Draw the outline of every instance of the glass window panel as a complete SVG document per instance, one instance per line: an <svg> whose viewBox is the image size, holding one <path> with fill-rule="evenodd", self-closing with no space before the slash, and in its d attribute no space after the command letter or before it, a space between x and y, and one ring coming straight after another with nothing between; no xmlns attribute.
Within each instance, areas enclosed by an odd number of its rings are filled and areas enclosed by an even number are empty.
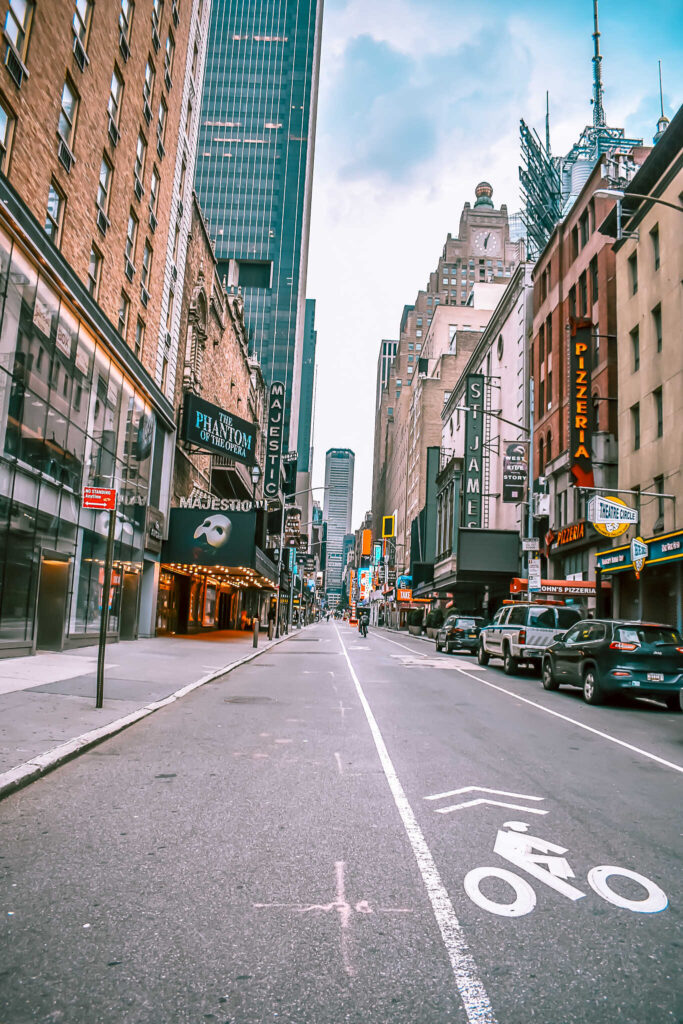
<svg viewBox="0 0 683 1024"><path fill-rule="evenodd" d="M68 428L65 457L65 463L68 469L68 485L74 492L79 493L82 489L84 468L90 445L84 432L72 422Z"/></svg>
<svg viewBox="0 0 683 1024"><path fill-rule="evenodd" d="M24 375L30 369L28 346L22 340L22 336L31 326L37 281L37 275L31 264L27 261L20 249L15 245L13 250L0 339L0 362L8 371Z"/></svg>
<svg viewBox="0 0 683 1024"><path fill-rule="evenodd" d="M32 511L14 502L11 510L12 534L12 542L7 546L5 559L3 584L0 594L0 639L22 640L31 638L36 585L37 563L35 556L35 516Z"/></svg>

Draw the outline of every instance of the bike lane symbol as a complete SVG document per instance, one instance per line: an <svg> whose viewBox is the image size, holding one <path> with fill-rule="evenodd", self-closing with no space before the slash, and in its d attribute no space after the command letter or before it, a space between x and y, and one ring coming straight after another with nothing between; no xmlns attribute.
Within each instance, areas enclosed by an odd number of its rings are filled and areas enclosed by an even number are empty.
<svg viewBox="0 0 683 1024"><path fill-rule="evenodd" d="M574 901L584 898L586 893L570 884L567 879L576 877L565 856L567 849L542 838L527 834L529 826L521 821L508 821L498 831L494 846L495 853L560 894ZM536 892L528 881L508 869L490 866L472 869L464 878L465 892L476 905L498 916L519 917L530 913L536 905ZM668 898L662 889L645 876L626 868L603 864L588 871L587 881L595 893L615 906L640 913L657 913L668 907ZM481 883L488 878L498 878L509 884L516 895L512 903L488 898L481 890ZM613 875L628 879L643 887L646 894L644 899L632 899L621 895L607 883Z"/></svg>

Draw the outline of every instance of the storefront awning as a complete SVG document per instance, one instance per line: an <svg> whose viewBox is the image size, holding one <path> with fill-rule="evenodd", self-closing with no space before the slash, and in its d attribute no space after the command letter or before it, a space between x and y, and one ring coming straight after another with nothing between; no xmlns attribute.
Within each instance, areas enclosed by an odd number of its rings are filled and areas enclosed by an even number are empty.
<svg viewBox="0 0 683 1024"><path fill-rule="evenodd" d="M638 573L649 566L683 559L683 529L675 532L649 538L636 538L628 545L619 546L597 554L596 564L603 574L611 575L631 570L636 571L634 556L638 562ZM645 552L640 545L645 545Z"/></svg>
<svg viewBox="0 0 683 1024"><path fill-rule="evenodd" d="M168 539L162 545L161 562L171 567L178 566L188 567L196 572L210 570L216 573L232 573L233 578L242 581L243 577L264 579L264 586L273 586L277 580L277 567L255 543L256 512L214 512L203 509L183 509L175 508L170 511Z"/></svg>

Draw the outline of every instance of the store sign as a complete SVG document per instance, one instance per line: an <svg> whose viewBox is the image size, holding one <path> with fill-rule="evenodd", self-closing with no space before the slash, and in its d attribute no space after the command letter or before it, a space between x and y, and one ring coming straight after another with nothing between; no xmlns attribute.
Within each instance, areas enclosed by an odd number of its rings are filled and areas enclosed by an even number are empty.
<svg viewBox="0 0 683 1024"><path fill-rule="evenodd" d="M559 530L554 540L554 546L558 548L584 540L586 536L586 520L581 520Z"/></svg>
<svg viewBox="0 0 683 1024"><path fill-rule="evenodd" d="M180 435L181 439L211 453L228 457L249 465L255 462L256 437L257 425L244 420L193 394L186 394L184 400L182 422Z"/></svg>
<svg viewBox="0 0 683 1024"><path fill-rule="evenodd" d="M211 565L231 567L252 565L255 557L255 538L256 512L239 512L231 514L209 512L199 509L174 509L170 511L168 539L162 545L162 562L195 565Z"/></svg>
<svg viewBox="0 0 683 1024"><path fill-rule="evenodd" d="M522 443L510 443L506 446L503 464L503 474L502 499L504 503L519 503L523 502L527 478L527 456L526 445Z"/></svg>
<svg viewBox="0 0 683 1024"><path fill-rule="evenodd" d="M570 469L576 485L586 487L594 487L594 478L592 464L592 417L591 394L591 334L593 325L590 320L575 320L571 319L570 355L569 402L570 434Z"/></svg>
<svg viewBox="0 0 683 1024"><path fill-rule="evenodd" d="M284 383L277 381L270 384L269 407L264 474L264 494L269 498L276 498L280 491L280 477L282 450L285 392L285 387Z"/></svg>
<svg viewBox="0 0 683 1024"><path fill-rule="evenodd" d="M411 575L402 574L397 578L396 584L399 589L411 589L413 580Z"/></svg>
<svg viewBox="0 0 683 1024"><path fill-rule="evenodd" d="M84 487L82 497L82 508L100 510L113 510L116 506L116 489L92 487Z"/></svg>
<svg viewBox="0 0 683 1024"><path fill-rule="evenodd" d="M145 543L145 549L157 553L161 552L164 535L165 517L161 511L148 505L146 512Z"/></svg>
<svg viewBox="0 0 683 1024"><path fill-rule="evenodd" d="M630 549L631 560L637 580L639 578L648 557L649 551L648 546L641 537L636 537L631 542Z"/></svg>
<svg viewBox="0 0 683 1024"><path fill-rule="evenodd" d="M397 588L397 600L399 601L410 602L412 599L412 589L405 589Z"/></svg>
<svg viewBox="0 0 683 1024"><path fill-rule="evenodd" d="M535 538L522 538L522 550L526 552L535 552L539 550L540 544L539 538L533 537Z"/></svg>
<svg viewBox="0 0 683 1024"><path fill-rule="evenodd" d="M595 582L591 581L551 580L540 579L539 592L543 594L554 594L562 596L594 596L596 592ZM517 594L527 591L529 583L528 579L518 578L513 578L510 584L510 594Z"/></svg>
<svg viewBox="0 0 683 1024"><path fill-rule="evenodd" d="M482 524L482 492L484 379L482 374L468 374L466 380L465 404L467 408L465 428L464 523L466 527L480 528Z"/></svg>
<svg viewBox="0 0 683 1024"><path fill-rule="evenodd" d="M370 568L360 568L358 575L360 600L363 601L368 601L372 587L372 572Z"/></svg>
<svg viewBox="0 0 683 1024"><path fill-rule="evenodd" d="M296 546L297 540L300 534L301 524L301 509L297 507L287 507L285 512L284 525L284 546Z"/></svg>
<svg viewBox="0 0 683 1024"><path fill-rule="evenodd" d="M617 537L623 535L631 525L637 524L639 518L638 511L627 506L625 502L615 496L604 497L596 495L589 500L587 508L587 515L588 519L599 533L606 537Z"/></svg>
<svg viewBox="0 0 683 1024"><path fill-rule="evenodd" d="M262 499L255 500L249 499L235 499L223 498L201 493L179 498L179 507L210 510L215 511L242 512L253 511L258 509L267 510L268 502Z"/></svg>

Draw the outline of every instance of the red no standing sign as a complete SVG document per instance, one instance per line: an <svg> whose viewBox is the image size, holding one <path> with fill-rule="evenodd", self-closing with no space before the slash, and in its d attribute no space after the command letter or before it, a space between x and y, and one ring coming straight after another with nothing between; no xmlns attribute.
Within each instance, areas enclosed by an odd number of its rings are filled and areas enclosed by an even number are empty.
<svg viewBox="0 0 683 1024"><path fill-rule="evenodd" d="M116 506L116 489L92 487L85 487L83 490L82 507L99 510L113 510Z"/></svg>

